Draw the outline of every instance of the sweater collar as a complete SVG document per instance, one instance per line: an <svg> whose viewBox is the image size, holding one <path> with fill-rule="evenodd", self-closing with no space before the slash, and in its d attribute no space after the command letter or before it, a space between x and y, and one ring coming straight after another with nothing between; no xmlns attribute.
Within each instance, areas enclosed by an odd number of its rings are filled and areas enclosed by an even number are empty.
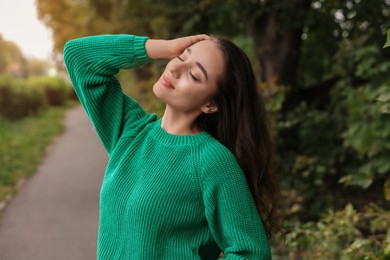
<svg viewBox="0 0 390 260"><path fill-rule="evenodd" d="M160 119L156 121L152 131L152 136L159 141L166 144L171 145L189 145L198 143L203 141L213 136L210 135L210 134L205 131L203 131L197 134L191 135L174 135L167 132L163 129L161 128L161 124L162 120L160 117Z"/></svg>

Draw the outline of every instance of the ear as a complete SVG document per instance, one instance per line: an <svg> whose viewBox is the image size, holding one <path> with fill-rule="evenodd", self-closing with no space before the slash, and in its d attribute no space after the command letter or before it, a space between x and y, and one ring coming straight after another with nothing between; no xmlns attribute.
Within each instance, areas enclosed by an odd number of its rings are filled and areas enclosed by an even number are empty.
<svg viewBox="0 0 390 260"><path fill-rule="evenodd" d="M217 104L213 101L211 101L201 107L202 112L206 114L211 114L217 112L218 112L218 108Z"/></svg>

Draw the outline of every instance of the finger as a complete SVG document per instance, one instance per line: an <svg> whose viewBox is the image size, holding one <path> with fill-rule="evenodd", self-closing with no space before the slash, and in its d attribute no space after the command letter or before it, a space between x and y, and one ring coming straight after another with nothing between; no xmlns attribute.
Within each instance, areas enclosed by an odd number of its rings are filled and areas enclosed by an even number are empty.
<svg viewBox="0 0 390 260"><path fill-rule="evenodd" d="M200 34L195 36L201 40L206 40L211 38L209 35L205 34Z"/></svg>
<svg viewBox="0 0 390 260"><path fill-rule="evenodd" d="M198 35L190 36L193 43L195 43L203 40L207 40L211 38L209 35L205 34L200 34Z"/></svg>
<svg viewBox="0 0 390 260"><path fill-rule="evenodd" d="M168 57L173 58L182 53L185 49L198 42L201 41L210 39L211 37L205 34L199 34L197 35L193 35L179 38L171 40L169 45L171 50L172 55Z"/></svg>

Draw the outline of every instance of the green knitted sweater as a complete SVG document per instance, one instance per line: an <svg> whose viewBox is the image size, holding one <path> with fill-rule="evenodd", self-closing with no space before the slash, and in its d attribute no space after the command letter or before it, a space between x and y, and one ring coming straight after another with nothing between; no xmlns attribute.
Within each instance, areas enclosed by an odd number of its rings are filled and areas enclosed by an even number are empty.
<svg viewBox="0 0 390 260"><path fill-rule="evenodd" d="M245 177L234 156L227 148L206 132L193 135L172 135L161 129L161 119L157 120L156 115L149 115L132 99L122 92L120 84L115 76L120 70L138 67L151 60L147 55L145 48L146 37L127 35L100 35L71 40L65 45L64 57L68 72L76 92L98 135L108 154L109 159L100 194L100 219L98 235L98 259L184 259L217 259L220 251L224 252L226 259L271 259L271 254L265 231L247 184Z"/></svg>

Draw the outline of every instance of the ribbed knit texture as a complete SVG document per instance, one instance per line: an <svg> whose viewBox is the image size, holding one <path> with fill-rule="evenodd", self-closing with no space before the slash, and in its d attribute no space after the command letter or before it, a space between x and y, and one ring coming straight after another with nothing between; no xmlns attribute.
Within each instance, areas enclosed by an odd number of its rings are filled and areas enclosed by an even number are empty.
<svg viewBox="0 0 390 260"><path fill-rule="evenodd" d="M225 259L271 259L271 254L265 231L242 171L230 151L205 131L195 135L180 136L169 134L161 128L161 119L157 120L156 116L147 114L136 102L122 92L121 87L115 75L121 69L134 68L152 60L147 56L145 48L146 37L127 35L102 35L82 38L70 41L65 45L64 56L68 72L77 94L109 156L109 160L100 193L100 218L98 238L98 259L176 259L216 259L221 249L225 254Z"/></svg>

